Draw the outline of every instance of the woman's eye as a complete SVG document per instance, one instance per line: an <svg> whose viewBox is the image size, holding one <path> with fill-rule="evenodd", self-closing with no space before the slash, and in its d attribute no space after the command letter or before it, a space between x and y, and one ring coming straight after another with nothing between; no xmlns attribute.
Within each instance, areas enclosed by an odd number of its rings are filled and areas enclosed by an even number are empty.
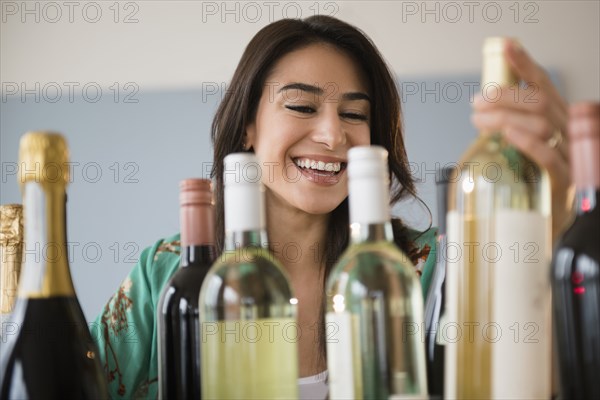
<svg viewBox="0 0 600 400"><path fill-rule="evenodd" d="M296 106L286 105L285 107L293 111L296 111L302 113L314 113L315 111L315 109L311 107L307 106Z"/></svg>
<svg viewBox="0 0 600 400"><path fill-rule="evenodd" d="M358 113L346 112L348 113L342 113L341 116L345 118L356 120L364 121L368 120L368 117L366 115Z"/></svg>

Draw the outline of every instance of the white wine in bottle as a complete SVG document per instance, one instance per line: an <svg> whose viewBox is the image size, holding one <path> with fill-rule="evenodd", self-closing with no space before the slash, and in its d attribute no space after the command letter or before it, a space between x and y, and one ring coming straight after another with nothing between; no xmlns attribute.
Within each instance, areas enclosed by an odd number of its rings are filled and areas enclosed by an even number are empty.
<svg viewBox="0 0 600 400"><path fill-rule="evenodd" d="M109 397L96 349L75 292L71 278L68 260L66 233L66 186L69 179L69 161L67 144L60 134L35 132L24 135L21 140L19 153L24 214L26 254L20 278L18 296L11 318L19 327L16 333L3 337L0 359L0 399L102 399Z"/></svg>
<svg viewBox="0 0 600 400"><path fill-rule="evenodd" d="M482 132L461 158L459 177L449 185L449 210L447 218L448 243L458 249L459 254L448 258L446 285L448 310L448 325L441 328L449 336L446 347L445 397L465 399L551 398L551 300L549 263L551 254L551 203L549 178L545 171L505 141L502 132ZM493 86L502 91L518 91L520 83L503 56L508 38L490 38L485 41L482 86L484 95Z"/></svg>
<svg viewBox="0 0 600 400"><path fill-rule="evenodd" d="M426 398L427 394L425 347L419 330L423 327L423 302L421 285L410 258L394 245L389 202L389 176L386 150L378 146L356 146L348 152L349 199L351 230L351 243L334 267L327 283L327 309L326 313L328 365L330 390L330 399L357 399Z"/></svg>
<svg viewBox="0 0 600 400"><path fill-rule="evenodd" d="M225 157L224 191L225 231L225 250L217 259L204 280L199 296L202 399L294 399L298 397L298 370L296 304L287 275L267 247L263 191L258 160L252 153L234 153Z"/></svg>

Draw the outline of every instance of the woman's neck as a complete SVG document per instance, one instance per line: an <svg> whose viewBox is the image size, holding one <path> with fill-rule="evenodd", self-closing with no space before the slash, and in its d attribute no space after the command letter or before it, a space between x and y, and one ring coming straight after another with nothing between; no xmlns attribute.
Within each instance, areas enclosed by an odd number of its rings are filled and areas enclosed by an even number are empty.
<svg viewBox="0 0 600 400"><path fill-rule="evenodd" d="M285 266L292 279L299 274L303 275L308 273L312 275L322 270L322 264L326 243L326 237L329 215L315 215L306 213L294 208L282 206L277 200L271 200L268 195L266 199L267 205L266 209L267 215L267 229L271 249L280 262Z"/></svg>
<svg viewBox="0 0 600 400"><path fill-rule="evenodd" d="M320 320L324 289L325 269L323 254L326 246L327 230L329 215L311 215L291 207L287 207L266 195L267 208L267 229L271 248L278 260L282 263L288 274L295 296L298 300L298 323L302 333L298 344L299 348L299 372L301 377L311 376L321 372L326 369L326 364L320 352L319 346L315 345L320 338Z"/></svg>

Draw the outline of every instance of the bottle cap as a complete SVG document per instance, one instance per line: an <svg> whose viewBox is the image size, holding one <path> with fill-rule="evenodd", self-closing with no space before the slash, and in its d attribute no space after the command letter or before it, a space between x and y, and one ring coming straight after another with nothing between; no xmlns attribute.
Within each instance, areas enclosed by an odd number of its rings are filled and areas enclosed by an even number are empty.
<svg viewBox="0 0 600 400"><path fill-rule="evenodd" d="M261 182L262 170L254 153L232 153L224 158L224 192L225 226L226 232L241 232L261 230L265 229L264 190Z"/></svg>
<svg viewBox="0 0 600 400"><path fill-rule="evenodd" d="M62 135L58 133L41 131L39 132L28 132L21 138L19 150L19 158L21 171L19 175L19 183L23 184L29 181L67 184L69 181L69 156L68 147L66 141Z"/></svg>
<svg viewBox="0 0 600 400"><path fill-rule="evenodd" d="M349 204L351 223L368 224L375 224L384 223L390 220L389 191L388 152L382 146L358 146L350 149L348 153Z"/></svg>
<svg viewBox="0 0 600 400"><path fill-rule="evenodd" d="M600 188L600 103L592 102L581 102L571 106L569 110L568 137L570 144L570 158L572 178L577 188Z"/></svg>
<svg viewBox="0 0 600 400"><path fill-rule="evenodd" d="M23 207L19 204L5 204L0 206L0 244L5 245L11 243L22 243L23 239Z"/></svg>
<svg viewBox="0 0 600 400"><path fill-rule="evenodd" d="M485 39L483 47L483 72L481 85L484 92L488 86L492 85L497 86L509 86L518 82L518 78L507 61L504 56L504 50L507 43L511 41L518 44L517 40L504 37L490 37Z"/></svg>
<svg viewBox="0 0 600 400"><path fill-rule="evenodd" d="M214 219L212 183L209 179L200 179L193 178L182 180L179 185L180 191L179 197L180 201L180 237L182 246L201 245L214 244Z"/></svg>
<svg viewBox="0 0 600 400"><path fill-rule="evenodd" d="M212 182L208 179L191 178L183 180L179 183L180 196L179 197L181 206L195 204L213 205Z"/></svg>

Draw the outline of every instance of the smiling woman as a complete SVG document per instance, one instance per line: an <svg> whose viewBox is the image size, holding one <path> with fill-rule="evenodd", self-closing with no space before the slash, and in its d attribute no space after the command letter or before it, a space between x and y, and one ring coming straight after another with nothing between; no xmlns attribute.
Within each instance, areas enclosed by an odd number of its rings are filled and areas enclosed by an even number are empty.
<svg viewBox="0 0 600 400"><path fill-rule="evenodd" d="M332 17L316 16L302 20L280 20L266 26L253 37L242 56L212 123L216 215L215 236L217 253L222 253L224 245L224 159L229 154L243 151L255 153L260 164L262 181L265 187L266 214L269 246L288 274L298 306L299 393L301 398L323 398L327 397L324 309L326 280L334 264L348 244L349 234L348 212L347 155L350 148L360 145L380 145L388 151L391 205L406 197L417 197L410 172L403 139L399 94L393 76L376 47L360 30ZM100 353L111 387L113 397L155 397L157 374L155 313L160 292L179 265L179 235L158 242L143 253L141 259L117 293L108 303L97 321L102 333L98 338ZM412 260L426 292L435 258L435 229L420 232L410 229L398 219L392 219L394 241ZM527 109L518 104L490 105L484 112L547 118L540 110ZM512 57L524 66L538 73L537 80L545 78L544 74L523 52ZM560 99L546 94L551 88L543 88L539 95L560 108ZM132 326L135 331L135 341L127 340L124 336Z"/></svg>
<svg viewBox="0 0 600 400"><path fill-rule="evenodd" d="M267 188L267 206L274 219L286 218L285 214L299 212L311 215L311 221L301 225L307 227L313 225L316 218L326 219L328 214L342 202L347 194L347 177L345 169L349 147L370 144L370 106L366 83L359 68L349 56L330 45L314 44L286 54L275 65L265 81L283 86L272 95L266 87L260 99L255 117L246 130L246 144L251 146L261 162L273 165L272 176L264 182ZM277 204L277 209L270 206Z"/></svg>

